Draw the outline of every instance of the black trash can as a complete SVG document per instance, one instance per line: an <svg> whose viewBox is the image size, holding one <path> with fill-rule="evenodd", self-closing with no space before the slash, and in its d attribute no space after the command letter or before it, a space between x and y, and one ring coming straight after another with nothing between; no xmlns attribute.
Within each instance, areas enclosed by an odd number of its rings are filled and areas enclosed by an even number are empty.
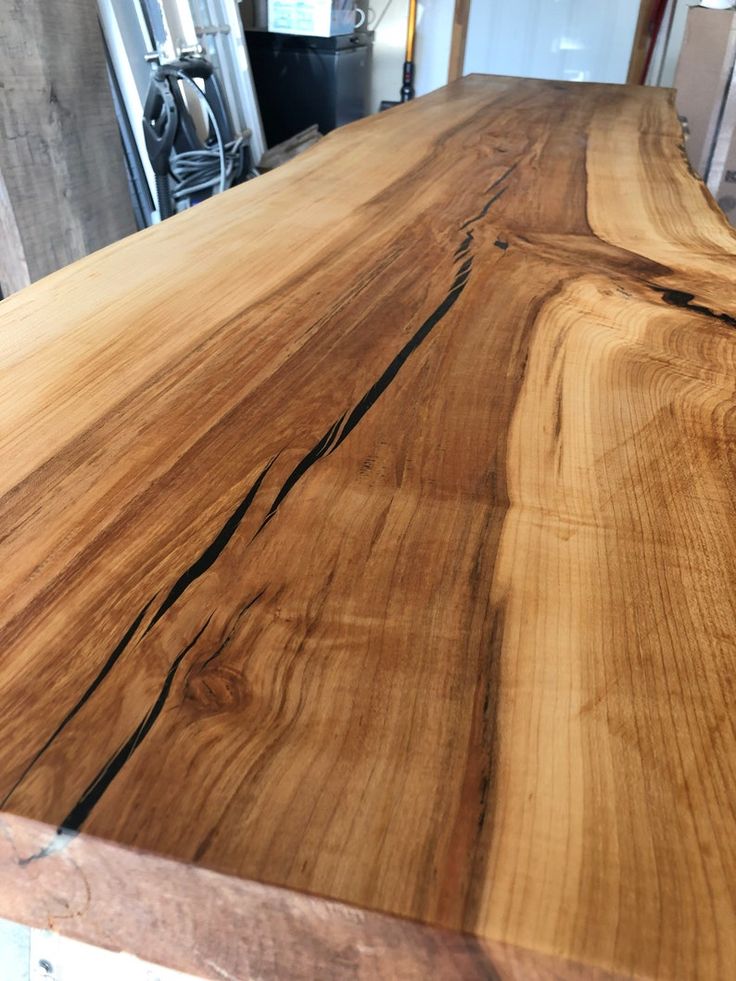
<svg viewBox="0 0 736 981"><path fill-rule="evenodd" d="M317 37L279 34L261 30L246 30L246 40L267 143L269 147L288 139L316 123L322 134L369 114L373 33L366 31L331 37Z"/></svg>

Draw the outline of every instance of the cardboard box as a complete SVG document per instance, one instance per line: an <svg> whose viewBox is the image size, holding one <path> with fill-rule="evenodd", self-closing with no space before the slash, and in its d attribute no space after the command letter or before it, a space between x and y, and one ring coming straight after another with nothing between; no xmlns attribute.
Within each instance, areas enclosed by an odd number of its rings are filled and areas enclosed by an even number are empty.
<svg viewBox="0 0 736 981"><path fill-rule="evenodd" d="M355 0L269 0L268 11L268 28L269 32L326 37L353 33L356 26Z"/></svg>
<svg viewBox="0 0 736 981"><path fill-rule="evenodd" d="M695 6L688 11L685 34L675 76L676 104L678 113L686 118L689 135L686 144L687 154L693 169L706 178L717 134L727 89L736 57L736 11Z"/></svg>

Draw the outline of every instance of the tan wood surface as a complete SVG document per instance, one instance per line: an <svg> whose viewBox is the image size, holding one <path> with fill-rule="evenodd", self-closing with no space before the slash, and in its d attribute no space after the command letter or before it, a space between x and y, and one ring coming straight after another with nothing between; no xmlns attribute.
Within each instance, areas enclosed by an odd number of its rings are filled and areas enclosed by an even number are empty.
<svg viewBox="0 0 736 981"><path fill-rule="evenodd" d="M735 521L736 238L703 186L688 170L670 94L660 90L471 76L427 97L338 131L289 165L36 283L0 305L0 798L2 802L0 915L18 915L104 943L104 908L121 936L136 932L134 893L149 879L162 930L183 892L167 858L194 864L199 890L187 909L206 909L207 872L287 888L328 902L310 909L316 962L283 968L291 915L275 902L258 926L276 977L341 976L333 939L319 940L333 900L349 918L390 913L427 925L432 945L462 930L483 953L479 976L562 976L595 968L618 976L722 978L736 959ZM78 871L90 898L66 920L50 911L61 894L59 868ZM366 959L360 931L347 931L345 976L391 977L391 969ZM395 977L425 977L419 934L397 928L395 944L417 947ZM126 885L118 905L101 884L105 862ZM537 970L494 955L494 943L527 953ZM474 976L449 952L438 977ZM247 944L234 927L221 946ZM58 824L82 836L55 835Z"/></svg>

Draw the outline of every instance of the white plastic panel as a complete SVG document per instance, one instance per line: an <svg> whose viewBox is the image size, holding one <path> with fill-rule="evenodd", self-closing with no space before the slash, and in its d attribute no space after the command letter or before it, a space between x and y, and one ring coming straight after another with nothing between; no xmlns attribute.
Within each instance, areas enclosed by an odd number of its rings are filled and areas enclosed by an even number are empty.
<svg viewBox="0 0 736 981"><path fill-rule="evenodd" d="M472 0L464 67L465 73L480 72L577 81L625 82L640 0L508 0Z"/></svg>
<svg viewBox="0 0 736 981"><path fill-rule="evenodd" d="M673 86L678 61L684 38L688 10L690 6L696 5L696 0L669 0L664 16L647 77L647 84L669 87Z"/></svg>
<svg viewBox="0 0 736 981"><path fill-rule="evenodd" d="M117 80L150 191L155 202L155 179L148 156L142 127L143 105L152 68L145 62L145 55L150 46L148 33L138 0L98 0L98 10L114 73ZM154 212L153 220L158 221L158 213Z"/></svg>
<svg viewBox="0 0 736 981"><path fill-rule="evenodd" d="M454 0L419 0L418 9L416 44L416 68L415 87L418 95L422 95L446 84L449 65L450 45L449 41L453 26Z"/></svg>
<svg viewBox="0 0 736 981"><path fill-rule="evenodd" d="M408 0L356 0L356 7L369 11L369 27L373 28L383 11L376 33L373 54L371 111L376 111L381 100L397 100L402 86L402 71L405 49L408 7ZM419 0L416 36L416 66L415 87L417 95L422 95L446 84L455 0Z"/></svg>

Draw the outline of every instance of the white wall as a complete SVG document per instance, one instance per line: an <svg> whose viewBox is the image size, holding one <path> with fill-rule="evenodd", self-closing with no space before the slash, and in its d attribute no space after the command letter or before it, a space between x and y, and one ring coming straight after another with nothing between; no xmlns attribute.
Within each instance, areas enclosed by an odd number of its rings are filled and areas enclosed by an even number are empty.
<svg viewBox="0 0 736 981"><path fill-rule="evenodd" d="M669 0L652 58L647 78L647 84L669 87L673 87L677 65L684 38L688 10L690 6L696 5L696 0Z"/></svg>
<svg viewBox="0 0 736 981"><path fill-rule="evenodd" d="M418 7L418 21L416 51L416 86L417 94L423 94L446 84L449 64L450 45L455 4L454 0L420 0Z"/></svg>
<svg viewBox="0 0 736 981"><path fill-rule="evenodd" d="M625 82L640 0L472 0L471 5L464 71L588 81ZM446 83L455 0L420 0L416 50L417 94L423 94ZM372 89L372 107L375 111L382 99L398 100L404 52L408 0L392 0L376 32ZM385 7L385 0L364 0L362 7L370 6L377 18Z"/></svg>
<svg viewBox="0 0 736 981"><path fill-rule="evenodd" d="M415 59L416 65L416 92L420 95L446 84L449 61L449 51L455 0L419 0ZM392 0L377 30L373 54L372 109L376 110L381 100L398 100L401 87L407 23L408 0ZM370 0L370 5L377 18L384 8L386 0ZM356 0L357 6L365 8L366 4Z"/></svg>
<svg viewBox="0 0 736 981"><path fill-rule="evenodd" d="M579 81L625 82L639 7L639 0L472 0L466 49L464 72L482 72Z"/></svg>
<svg viewBox="0 0 736 981"><path fill-rule="evenodd" d="M625 82L639 7L639 0L472 0L469 22L464 71L583 81ZM416 50L416 93L420 95L446 83L455 0L420 0ZM382 99L398 100L401 87L408 0L392 0L376 31L372 87L372 109L376 110ZM357 0L357 5L371 8L376 19L384 9L386 0Z"/></svg>
<svg viewBox="0 0 736 981"><path fill-rule="evenodd" d="M406 0L393 0L376 30L373 51L373 61L371 85L371 110L376 112L381 100L398 100L402 82L401 78L406 28ZM378 16L384 8L386 0L371 0L371 7Z"/></svg>

